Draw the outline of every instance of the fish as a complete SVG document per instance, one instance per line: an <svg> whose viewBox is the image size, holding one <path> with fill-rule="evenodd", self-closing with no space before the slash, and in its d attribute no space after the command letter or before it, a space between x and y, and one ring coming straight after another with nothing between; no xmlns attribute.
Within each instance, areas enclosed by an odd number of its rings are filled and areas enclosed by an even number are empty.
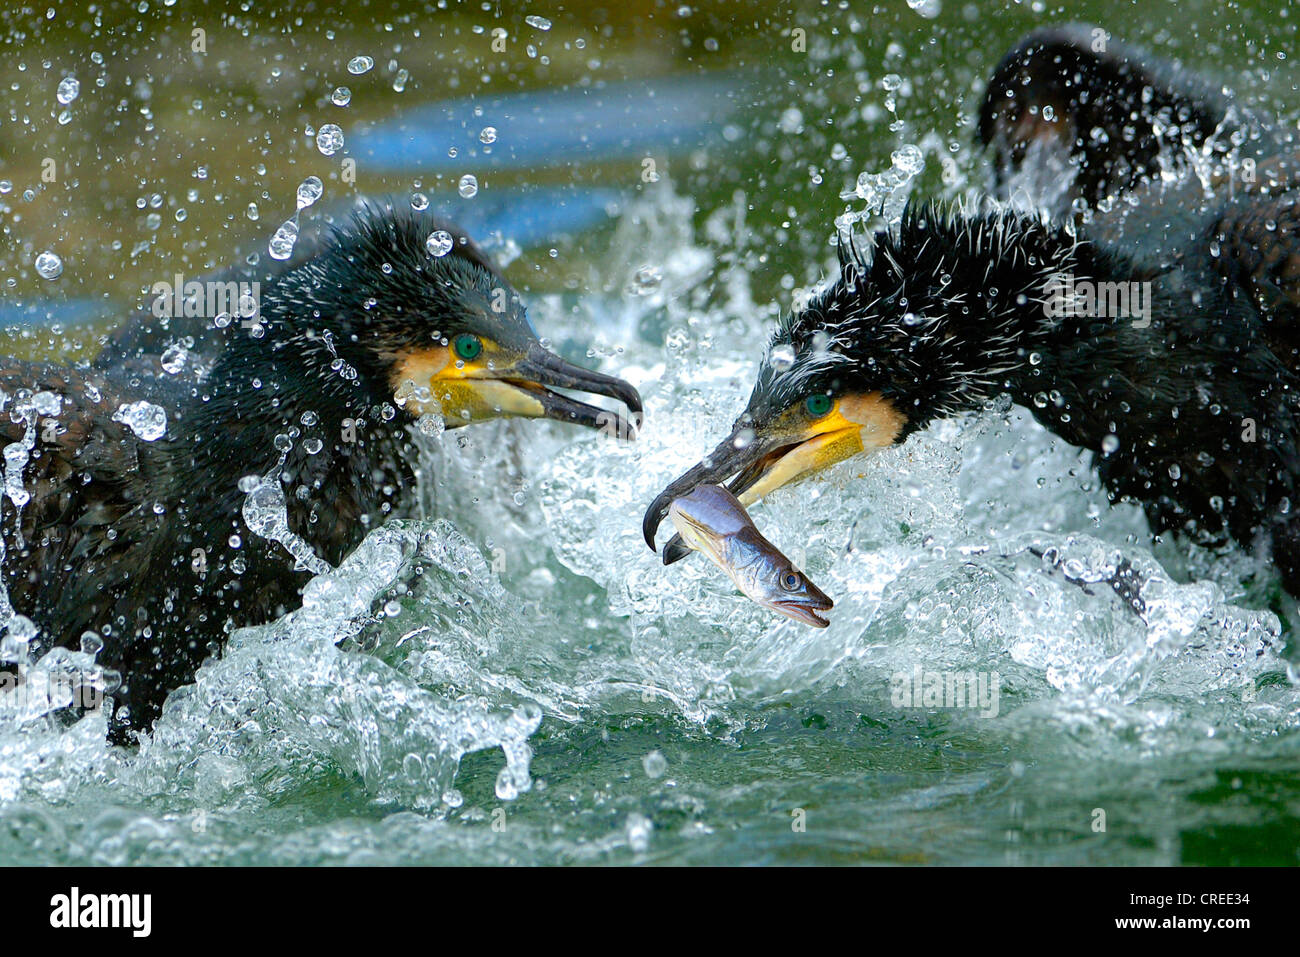
<svg viewBox="0 0 1300 957"><path fill-rule="evenodd" d="M818 628L826 628L830 622L822 615L833 607L834 602L760 533L743 506L725 487L704 483L669 505L668 516L686 544L707 556L729 576L743 594L758 604L787 617Z"/></svg>

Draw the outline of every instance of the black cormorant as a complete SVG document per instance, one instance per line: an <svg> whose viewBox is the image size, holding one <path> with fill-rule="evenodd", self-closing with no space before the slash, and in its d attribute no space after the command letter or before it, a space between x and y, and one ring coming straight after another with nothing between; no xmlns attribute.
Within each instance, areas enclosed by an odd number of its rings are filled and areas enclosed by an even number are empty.
<svg viewBox="0 0 1300 957"><path fill-rule="evenodd" d="M5 408L0 434L10 448L28 453L5 467L21 477L27 501L5 509L3 577L13 608L39 626L35 655L57 645L76 647L86 631L104 644L96 662L122 675L110 727L115 742L152 725L169 690L190 681L202 660L219 650L230 628L263 623L297 607L309 574L284 546L248 528L249 516L262 532L309 549L303 564L336 563L401 504L414 483L411 428L426 413L438 412L448 428L499 416L547 417L629 436L643 409L637 391L622 380L572 365L542 347L517 296L468 238L430 216L378 203L363 206L287 264L274 264L262 272L259 315L160 319L146 311L112 336L95 362L75 367L9 360L0 369ZM604 411L547 387L604 395L621 401L628 413ZM176 343L185 343L187 360L178 367Z"/></svg>
<svg viewBox="0 0 1300 957"><path fill-rule="evenodd" d="M840 237L840 277L776 330L746 408L717 449L665 489L647 509L642 530L650 547L669 502L699 484L726 482L746 505L778 487L860 452L898 443L934 419L976 409L1007 393L1055 434L1091 451L1112 501L1141 502L1155 533L1173 529L1212 543L1231 538L1247 548L1267 549L1292 594L1300 594L1300 454L1297 427L1300 376L1300 157L1276 134L1223 93L1089 27L1043 30L1017 45L997 69L981 111L979 134L993 154L1001 203L971 208L912 203L896 227L880 230L863 245ZM687 554L675 540L665 549L665 563Z"/></svg>

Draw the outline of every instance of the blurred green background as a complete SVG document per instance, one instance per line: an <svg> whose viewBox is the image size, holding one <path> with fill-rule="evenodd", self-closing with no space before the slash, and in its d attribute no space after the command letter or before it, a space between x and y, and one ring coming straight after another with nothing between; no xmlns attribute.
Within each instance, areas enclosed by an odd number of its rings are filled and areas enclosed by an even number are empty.
<svg viewBox="0 0 1300 957"><path fill-rule="evenodd" d="M676 150L648 141L643 152L695 206L701 241L712 246L720 274L739 268L750 274L755 303L786 306L792 289L814 282L826 271L833 218L853 205L840 198L862 172L880 172L900 145L929 143L922 192L952 194L983 183L981 160L971 147L971 124L985 78L1005 49L1029 29L1052 21L1089 20L1244 88L1251 100L1287 111L1296 80L1286 55L1296 32L1289 5L1264 2L1088 2L1054 6L1038 2L914 0L927 17L901 0L874 3L711 2L347 4L307 3L279 11L250 3L196 4L145 1L0 11L0 72L8 107L0 112L0 268L6 305L38 310L45 301L92 301L55 327L8 333L5 346L25 354L80 356L96 349L96 337L142 301L150 284L182 271L189 278L259 250L294 209L297 184L313 174L325 183L325 199L305 219L354 194L407 194L420 189L455 219L469 205L521 184L573 184L616 188L631 197L646 188L637 159L536 155L529 167L477 169L478 197L464 200L455 192L455 170L380 169L355 151L359 134L440 101L534 91L588 90L626 82L647 86L683 76L735 87L724 136ZM528 247L507 273L524 291L581 290L605 279L598 269L607 230L596 229ZM329 121L341 125L349 142L331 158L320 154L309 132ZM33 260L47 248L62 256L65 270L56 281L39 278ZM55 91L64 76L76 76L81 92L71 104L59 104ZM346 64L360 54L374 59L374 69L352 76ZM357 162L355 183L343 181L341 163L352 156ZM353 91L345 108L329 101L338 85ZM630 117L624 131L633 151L642 132ZM547 122L573 124L559 103ZM505 50L493 49L493 30L506 30ZM665 251L646 250L647 265Z"/></svg>

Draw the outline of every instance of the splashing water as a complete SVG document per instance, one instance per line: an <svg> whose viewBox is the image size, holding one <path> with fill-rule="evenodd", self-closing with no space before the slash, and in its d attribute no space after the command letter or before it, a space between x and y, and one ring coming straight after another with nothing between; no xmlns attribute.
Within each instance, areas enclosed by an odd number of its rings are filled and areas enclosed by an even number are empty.
<svg viewBox="0 0 1300 957"><path fill-rule="evenodd" d="M454 244L453 238L447 230L436 230L427 237L426 244L426 250L432 257L439 258L450 252Z"/></svg>
<svg viewBox="0 0 1300 957"><path fill-rule="evenodd" d="M39 275L43 278L49 280L58 278L63 273L63 263L61 257L49 250L39 253L35 260L35 267Z"/></svg>
<svg viewBox="0 0 1300 957"><path fill-rule="evenodd" d="M299 185L296 195L297 208L301 210L314 204L323 194L323 184L319 177L310 176Z"/></svg>
<svg viewBox="0 0 1300 957"><path fill-rule="evenodd" d="M160 406L143 400L123 404L116 409L112 417L113 421L124 423L135 435L146 441L155 441L165 436L167 423L166 411Z"/></svg>
<svg viewBox="0 0 1300 957"><path fill-rule="evenodd" d="M70 104L76 100L80 91L80 85L78 80L74 77L69 76L63 78L59 83L56 92L56 99L60 104L65 106Z"/></svg>
<svg viewBox="0 0 1300 957"><path fill-rule="evenodd" d="M272 258L278 260L286 260L291 256L298 237L298 225L294 220L285 221L276 231L269 242L269 253Z"/></svg>
<svg viewBox="0 0 1300 957"><path fill-rule="evenodd" d="M744 403L774 310L751 296L746 244L774 245L752 221L757 189L709 211L696 238L697 196L679 197L661 166L641 202L624 206L579 294L528 295L531 317L561 348L641 387L649 417L635 445L550 422L501 422L450 431L435 413L411 425L419 450L418 517L378 527L335 569L289 532L284 491L274 473L243 485L245 522L313 574L297 612L233 633L225 652L170 698L156 729L137 750L105 747L105 715L73 708L78 687L108 694L117 677L96 669L94 635L76 651L49 649L37 625L0 601L0 658L29 691L0 684L0 861L97 863L477 863L635 860L718 863L797 860L982 862L1151 863L1206 859L1205 835L1253 801L1250 821L1285 827L1300 726L1300 695L1283 647L1295 613L1268 570L1241 552L1210 552L1152 540L1137 508L1110 507L1086 458L1009 405L925 430L904 444L772 495L753 511L759 527L837 601L832 627L816 632L757 609L698 555L665 569L640 539L640 514L653 495L718 441ZM873 159L856 160L861 123L820 154L855 166L825 175L820 200L842 195L855 207L839 225L896 220L929 159L948 160L948 143L907 128L902 109L925 72L895 57L861 83L892 136ZM4 452L6 530L31 500L24 478L57 395L5 397L0 410L22 426ZM900 703L896 691L917 671L997 676L997 713ZM770 110L770 133L782 147L816 135L827 106L813 97ZM483 116L466 129L483 146L517 137L504 122ZM1079 837L1096 806L1127 822L1114 836ZM1110 585L1126 568L1140 581L1141 616ZM292 219L269 242L273 260L291 257L299 229ZM327 157L344 148L343 129L328 123L316 131L316 149ZM1072 170L1051 171L1029 190L1048 205ZM319 106L364 106L322 79ZM413 208L428 208L434 183L411 181ZM1211 159L1190 157L1193 172L1208 182L1220 172ZM941 12L927 0L900 12L910 22ZM181 343L163 357L167 374L189 362ZM791 837L791 812L808 811L810 833ZM814 207L811 193L791 197L789 216ZM762 153L757 127L732 130ZM300 182L307 169L290 165L278 183ZM457 169L438 189L462 190Z"/></svg>
<svg viewBox="0 0 1300 957"><path fill-rule="evenodd" d="M326 156L331 156L344 147L345 137L342 129L338 124L328 123L321 126L316 136L316 145L319 152Z"/></svg>

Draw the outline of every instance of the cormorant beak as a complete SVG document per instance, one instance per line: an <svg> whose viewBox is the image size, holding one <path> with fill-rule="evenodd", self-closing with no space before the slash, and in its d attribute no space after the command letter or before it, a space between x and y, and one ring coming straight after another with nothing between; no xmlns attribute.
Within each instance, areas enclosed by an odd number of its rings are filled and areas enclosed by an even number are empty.
<svg viewBox="0 0 1300 957"><path fill-rule="evenodd" d="M642 423L643 407L639 392L626 381L569 363L534 341L515 354L494 347L490 361L454 361L445 348L421 353L399 364L394 375L397 399L418 415L426 411L440 411L448 428L504 416L553 419L603 430L618 438L633 438ZM607 410L578 400L547 387L578 391L618 399L627 410Z"/></svg>
<svg viewBox="0 0 1300 957"><path fill-rule="evenodd" d="M524 357L499 375L505 384L530 393L541 408L541 416L607 431L619 438L632 438L643 422L643 405L639 392L625 380L586 369L568 362L538 344L532 344ZM626 415L587 404L551 390L548 386L605 396L619 400L626 408Z"/></svg>
<svg viewBox="0 0 1300 957"><path fill-rule="evenodd" d="M838 398L829 413L796 429L779 427L757 428L743 415L730 434L703 460L667 486L648 507L643 520L643 534L650 549L655 550L655 535L672 502L703 484L725 484L746 509L771 491L828 467L865 450L893 445L902 431L904 420L892 404L878 393ZM689 554L690 548L676 535L664 549L664 564L670 564Z"/></svg>

